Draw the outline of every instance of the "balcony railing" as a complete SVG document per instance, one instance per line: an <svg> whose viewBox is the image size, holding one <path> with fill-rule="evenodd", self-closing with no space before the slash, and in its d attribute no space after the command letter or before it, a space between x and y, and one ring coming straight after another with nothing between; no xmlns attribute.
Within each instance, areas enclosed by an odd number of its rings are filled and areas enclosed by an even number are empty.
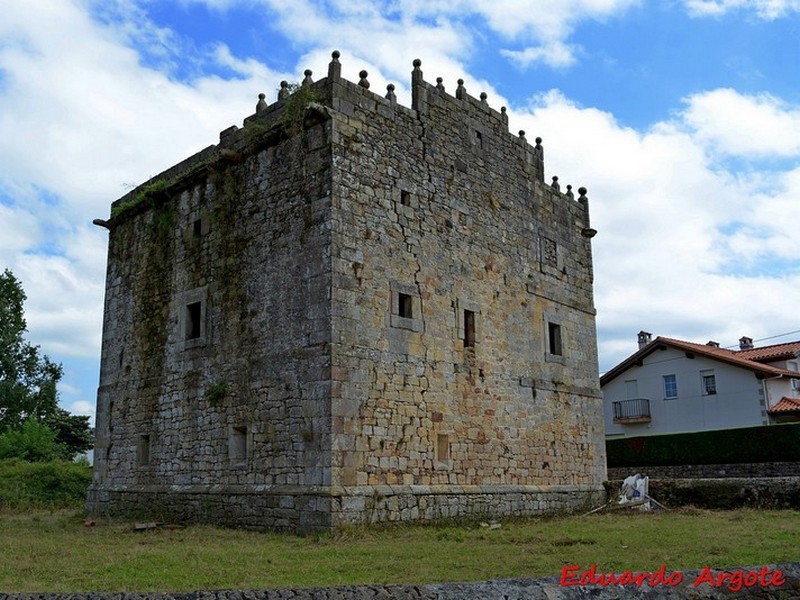
<svg viewBox="0 0 800 600"><path fill-rule="evenodd" d="M614 415L613 422L622 424L633 423L647 423L651 422L649 399L640 398L613 402L613 409Z"/></svg>

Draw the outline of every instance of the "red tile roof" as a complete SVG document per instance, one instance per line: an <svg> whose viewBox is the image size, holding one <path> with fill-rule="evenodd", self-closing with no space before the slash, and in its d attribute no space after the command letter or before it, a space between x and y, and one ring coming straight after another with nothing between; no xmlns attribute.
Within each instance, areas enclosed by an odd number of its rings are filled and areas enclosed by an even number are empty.
<svg viewBox="0 0 800 600"><path fill-rule="evenodd" d="M637 352L602 375L600 379L601 387L631 367L640 363L643 359L657 350L667 347L677 348L686 352L715 359L736 366L750 370L757 374L766 377L784 376L798 378L800 373L767 365L757 360L749 357L748 352L760 356L755 351L784 346L796 345L800 350L800 341L792 344L781 344L776 346L742 351L728 349L659 336ZM786 350L780 350L779 357L784 355Z"/></svg>
<svg viewBox="0 0 800 600"><path fill-rule="evenodd" d="M800 399L794 398L784 397L775 405L767 410L768 414L777 414L800 413Z"/></svg>
<svg viewBox="0 0 800 600"><path fill-rule="evenodd" d="M800 341L798 341L738 351L737 354L745 358L761 362L795 358L800 351Z"/></svg>

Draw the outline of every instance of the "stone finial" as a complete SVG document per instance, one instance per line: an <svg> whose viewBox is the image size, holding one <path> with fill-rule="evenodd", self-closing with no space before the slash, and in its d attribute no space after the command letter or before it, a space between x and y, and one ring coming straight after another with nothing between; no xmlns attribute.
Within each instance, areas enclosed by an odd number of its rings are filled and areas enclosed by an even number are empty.
<svg viewBox="0 0 800 600"><path fill-rule="evenodd" d="M540 137L536 137L535 140L535 144L536 144L535 148L538 150L541 150L542 148L542 138Z"/></svg>
<svg viewBox="0 0 800 600"><path fill-rule="evenodd" d="M444 92L445 88L443 84L443 78L441 77L437 77L436 82L437 80L437 84L436 87L439 91Z"/></svg>
<svg viewBox="0 0 800 600"><path fill-rule="evenodd" d="M359 74L360 79L358 83L358 85L366 89L367 89L371 86L370 85L367 79L369 73L365 70L361 70Z"/></svg>
<svg viewBox="0 0 800 600"><path fill-rule="evenodd" d="M597 230L593 229L590 225L589 210L588 204L587 189L581 186L578 190L579 196L578 201L582 206L585 212L585 226L581 231L581 236L592 239L597 234Z"/></svg>
<svg viewBox="0 0 800 600"><path fill-rule="evenodd" d="M258 96L259 99L256 106L256 113L262 112L267 109L268 105L265 100L266 95L263 93L259 93Z"/></svg>
<svg viewBox="0 0 800 600"><path fill-rule="evenodd" d="M572 191L572 186L573 185L569 184L566 187L566 196L569 198L574 200L574 194Z"/></svg>
<svg viewBox="0 0 800 600"><path fill-rule="evenodd" d="M483 92L481 92L480 96L480 100L482 104L487 104L487 100L488 96L487 93Z"/></svg>
<svg viewBox="0 0 800 600"><path fill-rule="evenodd" d="M339 61L340 53L338 50L334 50L331 55L333 60L329 63L328 72L328 78L332 81L340 79L341 73L341 65Z"/></svg>
<svg viewBox="0 0 800 600"><path fill-rule="evenodd" d="M524 130L519 130L519 138L524 141L526 139L525 136L526 135Z"/></svg>
<svg viewBox="0 0 800 600"><path fill-rule="evenodd" d="M278 101L283 100L287 98L290 94L288 81L284 80L280 82L280 88L278 92Z"/></svg>
<svg viewBox="0 0 800 600"><path fill-rule="evenodd" d="M501 106L500 112L501 114L501 119L506 126L508 126L508 118L507 109L505 106Z"/></svg>
<svg viewBox="0 0 800 600"><path fill-rule="evenodd" d="M426 114L428 109L427 102L427 90L425 85L423 73L420 69L422 62L419 58L413 60L413 68L411 80L412 86L412 109L418 111L419 114Z"/></svg>
<svg viewBox="0 0 800 600"><path fill-rule="evenodd" d="M552 189L557 190L555 191L560 191L560 185L558 182L558 176L553 176L551 185Z"/></svg>
<svg viewBox="0 0 800 600"><path fill-rule="evenodd" d="M312 70L308 69L307 68L304 72L304 78L302 82L302 86L311 85L313 82L311 75L312 77Z"/></svg>
<svg viewBox="0 0 800 600"><path fill-rule="evenodd" d="M387 85L387 93L384 97L389 100L391 104L396 104L397 100L396 96L394 92L395 88L395 85L391 83Z"/></svg>
<svg viewBox="0 0 800 600"><path fill-rule="evenodd" d="M457 82L458 86L456 92L456 98L461 99L465 99L467 95L466 89L464 86L464 80L459 78Z"/></svg>

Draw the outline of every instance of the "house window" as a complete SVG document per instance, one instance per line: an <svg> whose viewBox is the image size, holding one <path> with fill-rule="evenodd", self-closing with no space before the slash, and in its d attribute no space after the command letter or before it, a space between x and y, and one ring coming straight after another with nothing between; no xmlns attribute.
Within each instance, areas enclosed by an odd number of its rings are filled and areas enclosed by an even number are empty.
<svg viewBox="0 0 800 600"><path fill-rule="evenodd" d="M449 436L446 434L437 434L436 456L437 462L441 465L449 465L450 459L450 445Z"/></svg>
<svg viewBox="0 0 800 600"><path fill-rule="evenodd" d="M673 399L678 397L677 380L675 374L672 374L663 376L664 384L664 399Z"/></svg>
<svg viewBox="0 0 800 600"><path fill-rule="evenodd" d="M137 466L145 466L150 464L150 434L143 434L139 436L137 448Z"/></svg>
<svg viewBox="0 0 800 600"><path fill-rule="evenodd" d="M463 310L463 340L465 348L474 348L475 344L475 312L471 310Z"/></svg>
<svg viewBox="0 0 800 600"><path fill-rule="evenodd" d="M561 356L562 354L562 346L561 327L558 323L548 322L547 330L548 334L548 351L550 355Z"/></svg>
<svg viewBox="0 0 800 600"><path fill-rule="evenodd" d="M234 426L231 431L229 450L229 456L232 464L242 464L246 462L247 458L247 443L248 439L246 426Z"/></svg>
<svg viewBox="0 0 800 600"><path fill-rule="evenodd" d="M711 370L707 371L701 371L701 380L702 384L701 391L703 395L713 395L717 393L716 388L715 373Z"/></svg>

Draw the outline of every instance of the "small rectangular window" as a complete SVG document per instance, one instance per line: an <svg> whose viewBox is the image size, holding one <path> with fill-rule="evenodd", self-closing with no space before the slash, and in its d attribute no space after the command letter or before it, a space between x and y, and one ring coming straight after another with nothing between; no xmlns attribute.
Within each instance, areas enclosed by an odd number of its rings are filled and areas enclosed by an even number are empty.
<svg viewBox="0 0 800 600"><path fill-rule="evenodd" d="M413 307L412 296L402 293L398 293L398 316L409 319L413 318Z"/></svg>
<svg viewBox="0 0 800 600"><path fill-rule="evenodd" d="M713 371L701 371L701 377L702 385L701 390L703 395L712 395L716 394L716 385L715 376Z"/></svg>
<svg viewBox="0 0 800 600"><path fill-rule="evenodd" d="M150 434L143 434L139 436L137 451L137 466L147 466L150 462Z"/></svg>
<svg viewBox="0 0 800 600"><path fill-rule="evenodd" d="M406 206L410 206L411 204L411 193L405 190L401 190L401 196L400 201L401 205Z"/></svg>
<svg viewBox="0 0 800 600"><path fill-rule="evenodd" d="M202 219L198 219L193 222L193 233L194 237L200 237L202 233Z"/></svg>
<svg viewBox="0 0 800 600"><path fill-rule="evenodd" d="M672 374L663 376L664 384L664 399L670 399L677 398L678 396L677 382L675 374Z"/></svg>
<svg viewBox="0 0 800 600"><path fill-rule="evenodd" d="M449 436L446 434L438 434L437 439L436 454L437 462L443 464L448 464L450 460L450 445Z"/></svg>
<svg viewBox="0 0 800 600"><path fill-rule="evenodd" d="M202 315L202 302L194 302L186 305L186 319L185 323L186 327L185 336L185 340L199 339L202 333L201 327Z"/></svg>
<svg viewBox="0 0 800 600"><path fill-rule="evenodd" d="M464 335L463 340L465 348L473 348L475 345L475 312L470 310L463 310L463 319Z"/></svg>
<svg viewBox="0 0 800 600"><path fill-rule="evenodd" d="M247 426L237 426L232 428L229 451L230 459L232 463L237 464L245 463L247 459Z"/></svg>
<svg viewBox="0 0 800 600"><path fill-rule="evenodd" d="M562 349L561 326L558 324L552 322L548 322L548 349L550 354L558 356L562 356Z"/></svg>
<svg viewBox="0 0 800 600"><path fill-rule="evenodd" d="M482 149L483 147L483 137L481 132L479 131L475 131L476 137L476 144L478 148Z"/></svg>

